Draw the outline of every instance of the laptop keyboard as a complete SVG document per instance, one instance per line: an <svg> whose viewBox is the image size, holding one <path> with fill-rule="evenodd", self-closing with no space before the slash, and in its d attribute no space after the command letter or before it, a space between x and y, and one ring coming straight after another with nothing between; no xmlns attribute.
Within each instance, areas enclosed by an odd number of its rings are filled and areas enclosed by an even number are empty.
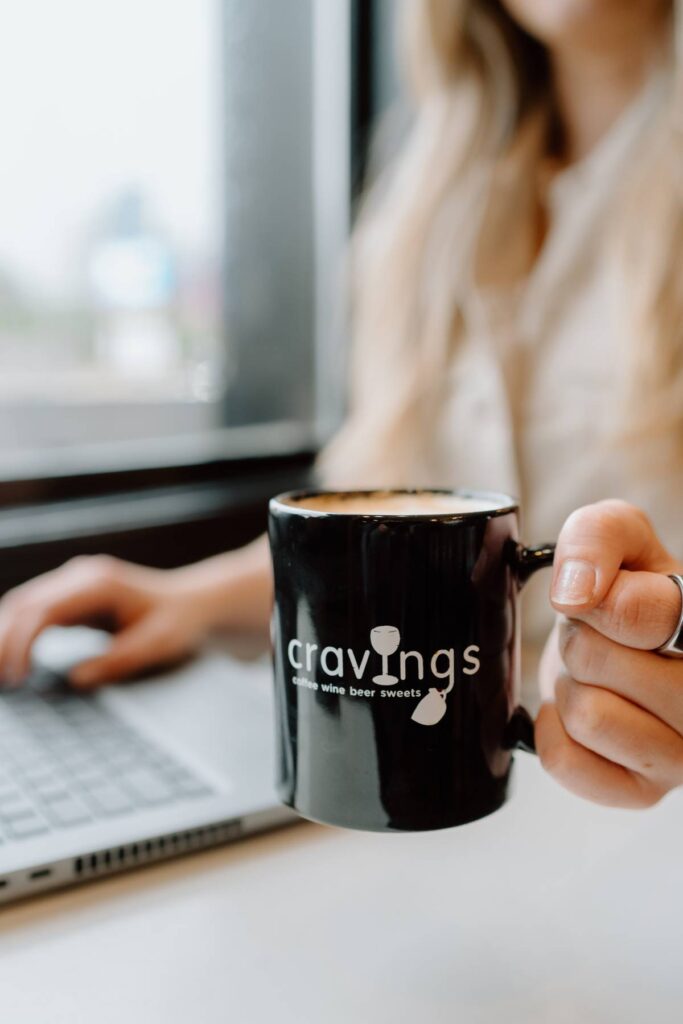
<svg viewBox="0 0 683 1024"><path fill-rule="evenodd" d="M43 691L28 687L0 693L0 843L36 837L50 832L125 815L171 803L205 796L214 792L204 780L107 709L100 701L65 690Z"/></svg>

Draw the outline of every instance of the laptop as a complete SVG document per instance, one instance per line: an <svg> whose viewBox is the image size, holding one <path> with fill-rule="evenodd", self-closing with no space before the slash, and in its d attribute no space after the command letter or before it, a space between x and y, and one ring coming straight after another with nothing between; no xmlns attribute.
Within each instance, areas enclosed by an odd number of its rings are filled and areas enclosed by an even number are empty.
<svg viewBox="0 0 683 1024"><path fill-rule="evenodd" d="M146 680L110 686L87 695L70 688L64 680L70 666L101 651L109 639L101 632L78 627L46 630L34 647L34 670L25 685L15 690L0 690L0 904L58 887L78 884L146 864L217 845L299 820L293 812L279 805L275 791L271 668L266 659L244 663L220 650L209 650L193 662Z"/></svg>

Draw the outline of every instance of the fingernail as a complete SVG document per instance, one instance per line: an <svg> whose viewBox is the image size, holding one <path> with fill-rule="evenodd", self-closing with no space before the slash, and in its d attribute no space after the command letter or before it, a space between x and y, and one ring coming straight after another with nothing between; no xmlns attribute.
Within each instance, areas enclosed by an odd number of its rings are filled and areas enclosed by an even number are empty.
<svg viewBox="0 0 683 1024"><path fill-rule="evenodd" d="M562 565L553 587L551 597L558 604L567 606L585 604L592 598L596 584L596 574L594 566L590 563L582 560L567 559Z"/></svg>

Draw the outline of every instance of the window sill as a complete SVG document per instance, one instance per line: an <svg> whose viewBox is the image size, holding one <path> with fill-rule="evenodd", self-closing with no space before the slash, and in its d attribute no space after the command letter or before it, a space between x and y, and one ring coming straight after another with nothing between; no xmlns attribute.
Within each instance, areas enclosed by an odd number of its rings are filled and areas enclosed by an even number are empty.
<svg viewBox="0 0 683 1024"><path fill-rule="evenodd" d="M129 487L125 490L93 487L94 481L102 485L102 475L78 477L79 488L67 477L61 489L59 478L49 480L50 499L7 503L0 513L0 593L58 565L77 554L107 553L152 566L174 567L247 543L266 528L268 498L281 491L304 486L311 480L313 452L307 451L291 455L228 459L185 466L124 471Z"/></svg>

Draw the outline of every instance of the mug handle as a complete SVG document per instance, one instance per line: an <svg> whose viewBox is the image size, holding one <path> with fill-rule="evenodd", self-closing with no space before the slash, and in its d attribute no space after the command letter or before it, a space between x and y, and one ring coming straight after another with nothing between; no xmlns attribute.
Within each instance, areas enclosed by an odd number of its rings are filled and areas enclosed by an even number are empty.
<svg viewBox="0 0 683 1024"><path fill-rule="evenodd" d="M520 589L537 570L552 565L555 552L555 543L546 543L541 545L526 547L520 544L516 545L513 556L514 574ZM514 710L508 726L505 745L508 749L517 748L535 754L534 723L528 711L521 705Z"/></svg>
<svg viewBox="0 0 683 1024"><path fill-rule="evenodd" d="M525 547L519 543L516 547L513 559L514 571L520 589L537 570L552 565L556 547L555 543L546 543L538 546Z"/></svg>

